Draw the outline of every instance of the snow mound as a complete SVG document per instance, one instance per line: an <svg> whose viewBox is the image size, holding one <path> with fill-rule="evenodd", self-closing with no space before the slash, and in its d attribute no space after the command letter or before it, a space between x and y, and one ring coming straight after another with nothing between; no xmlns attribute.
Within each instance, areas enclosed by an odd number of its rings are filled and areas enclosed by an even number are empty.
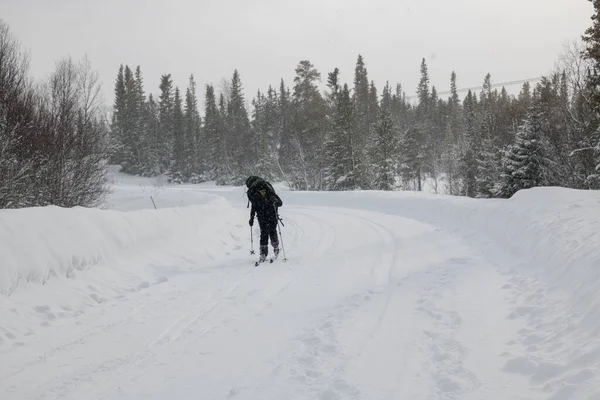
<svg viewBox="0 0 600 400"><path fill-rule="evenodd" d="M146 253L157 246L177 250L177 244L184 244L190 249L190 243L202 243L203 251L213 258L216 254L210 255L211 251L225 253L232 244L227 242L236 228L236 224L243 220L224 199L215 198L197 206L126 212L83 208L66 209L54 206L0 211L0 295L9 295L24 283L44 284L54 277L72 278L76 272L87 270L96 265L115 263L122 258L124 252Z"/></svg>

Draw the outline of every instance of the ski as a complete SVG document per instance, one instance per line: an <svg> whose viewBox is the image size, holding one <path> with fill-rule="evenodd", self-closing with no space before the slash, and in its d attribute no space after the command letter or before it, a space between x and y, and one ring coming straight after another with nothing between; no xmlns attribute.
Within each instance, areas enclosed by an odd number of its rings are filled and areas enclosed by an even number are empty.
<svg viewBox="0 0 600 400"><path fill-rule="evenodd" d="M255 267L258 267L260 263L263 263L267 261L266 258L264 261L260 261L260 260L255 262ZM269 259L269 263L273 263L277 258L277 256L276 256L274 257L273 257Z"/></svg>

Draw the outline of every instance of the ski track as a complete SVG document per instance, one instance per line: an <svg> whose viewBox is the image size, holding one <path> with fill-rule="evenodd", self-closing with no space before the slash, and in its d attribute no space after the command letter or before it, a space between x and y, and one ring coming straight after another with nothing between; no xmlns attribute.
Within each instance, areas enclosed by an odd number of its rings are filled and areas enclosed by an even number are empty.
<svg viewBox="0 0 600 400"><path fill-rule="evenodd" d="M522 297L530 299L539 287L513 274L505 273L462 240L437 228L405 218L373 212L312 207L286 207L284 242L288 262L283 262L283 251L274 263L255 266L246 249L234 251L226 264L209 266L173 278L74 318L69 325L57 326L69 338L44 348L14 348L8 352L11 367L0 370L0 399L155 399L178 398L239 399L424 399L539 398L530 389L529 367L519 343L532 345L541 342L526 328L528 323L520 317L533 314L522 306ZM553 380L559 374L549 366L536 377L566 396L573 392ZM258 229L254 230L254 247L258 254ZM584 375L572 378L574 382L587 380Z"/></svg>

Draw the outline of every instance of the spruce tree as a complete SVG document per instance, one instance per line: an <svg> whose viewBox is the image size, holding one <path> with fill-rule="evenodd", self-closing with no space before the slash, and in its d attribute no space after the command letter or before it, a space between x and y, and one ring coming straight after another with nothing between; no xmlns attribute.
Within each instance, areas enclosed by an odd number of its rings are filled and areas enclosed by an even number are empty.
<svg viewBox="0 0 600 400"><path fill-rule="evenodd" d="M354 116L354 107L350 95L350 91L346 83L337 95L336 108L332 135L327 147L327 161L329 173L328 180L328 185L331 190L351 190L356 188L354 158L352 153L353 149L353 142L355 125Z"/></svg>
<svg viewBox="0 0 600 400"><path fill-rule="evenodd" d="M425 145L426 155L426 168L428 172L433 180L434 189L437 194L439 187L439 178L442 171L442 163L444 151L443 144L444 121L443 108L437 93L437 89L434 85L431 89L431 94L429 99L428 114L426 117L427 121L426 125L428 134Z"/></svg>
<svg viewBox="0 0 600 400"><path fill-rule="evenodd" d="M335 68L332 72L328 73L327 86L329 91L326 95L326 99L328 110L328 119L329 123L327 135L324 146L325 152L325 161L323 169L323 189L328 190L333 190L338 176L337 169L337 158L338 136L336 133L336 123L335 119L340 98L340 93L342 89L339 80L339 69Z"/></svg>
<svg viewBox="0 0 600 400"><path fill-rule="evenodd" d="M115 99L113 105L113 111L111 127L111 141L111 162L116 163L121 163L125 160L124 141L124 122L126 111L126 96L124 80L124 66L121 64L118 71L114 89Z"/></svg>
<svg viewBox="0 0 600 400"><path fill-rule="evenodd" d="M464 112L464 140L461 149L461 154L459 170L463 183L462 193L466 196L471 197L475 197L477 190L477 158L479 157L481 146L481 139L478 128L478 119L477 110L478 106L476 96L469 90L464 102L463 108Z"/></svg>
<svg viewBox="0 0 600 400"><path fill-rule="evenodd" d="M130 67L126 65L124 71L123 80L125 96L124 97L124 112L121 114L122 118L123 148L124 152L123 167L123 171L132 174L138 174L140 171L139 148L139 138L137 135L136 125L138 112L138 99L135 79Z"/></svg>
<svg viewBox="0 0 600 400"><path fill-rule="evenodd" d="M370 102L370 90L367 70L365 64L363 57L359 54L356 62L354 78L354 88L353 97L354 107L356 111L356 130L361 137L367 137L370 130L371 122L369 106Z"/></svg>
<svg viewBox="0 0 600 400"><path fill-rule="evenodd" d="M287 161L290 165L288 179L293 188L304 190L320 190L323 186L323 180L322 169L324 165L324 137L323 132L327 130L326 111L326 105L316 84L321 79L321 74L309 60L302 60L297 66L295 72L292 105L293 122L290 128L292 135L292 158Z"/></svg>
<svg viewBox="0 0 600 400"><path fill-rule="evenodd" d="M185 182L185 176L184 172L186 169L185 139L184 126L185 128L184 117L182 107L182 103L179 88L176 88L174 97L172 121L173 121L173 165L171 169L171 178L172 182L179 183Z"/></svg>
<svg viewBox="0 0 600 400"><path fill-rule="evenodd" d="M500 152L495 148L493 140L489 137L484 137L481 143L481 150L476 159L477 168L476 179L476 197L481 198L490 198L494 196L494 187L500 174L499 170L501 162L500 156Z"/></svg>
<svg viewBox="0 0 600 400"><path fill-rule="evenodd" d="M229 148L231 152L235 166L235 172L231 179L231 184L242 184L247 176L252 174L252 167L256 159L256 155L252 143L252 136L250 128L250 123L245 105L242 82L238 71L234 70L233 76L231 82L231 90L229 103L227 105L227 126L229 138Z"/></svg>
<svg viewBox="0 0 600 400"><path fill-rule="evenodd" d="M256 156L254 164L252 169L253 173L269 180L273 180L274 164L273 152L270 145L270 137L272 137L276 128L275 123L277 122L273 118L271 107L268 98L258 91L257 96L253 101L254 108L253 113L252 129L254 152ZM273 95L271 92L271 100ZM270 86L269 91L272 91Z"/></svg>
<svg viewBox="0 0 600 400"><path fill-rule="evenodd" d="M198 103L196 91L196 83L192 74L189 79L188 87L186 91L184 122L184 150L185 168L184 173L185 179L194 183L198 183L204 179L201 176L204 169L204 164L203 162L205 153L203 150L203 144L201 126L202 121L198 109Z"/></svg>
<svg viewBox="0 0 600 400"><path fill-rule="evenodd" d="M228 184L231 182L231 178L235 173L235 162L230 136L231 136L230 131L227 108L227 102L224 93L220 93L219 97L218 120L219 125L218 129L220 133L223 157L220 161L220 173L217 178L217 184Z"/></svg>
<svg viewBox="0 0 600 400"><path fill-rule="evenodd" d="M582 142L577 151L581 153L588 153L582 156L592 160L590 167L596 164L594 168L587 168L589 174L586 178L586 182L590 188L596 189L600 189L600 86L600 0L590 0L594 8L594 13L592 17L593 24L585 32L583 39L586 44L585 55L587 59L591 61L593 68L593 72L588 70L587 83L591 97L590 103L591 109L595 112L586 130Z"/></svg>
<svg viewBox="0 0 600 400"><path fill-rule="evenodd" d="M149 151L149 139L146 137L148 129L146 125L146 99L144 89L143 79L140 66L138 65L135 72L132 97L133 126L133 135L135 138L135 145L137 148L135 151L136 156L137 172L143 174L146 169Z"/></svg>
<svg viewBox="0 0 600 400"><path fill-rule="evenodd" d="M289 89L287 88L283 79L281 78L279 94L277 115L278 113L277 129L279 140L279 146L277 163L279 169L284 175L292 173L291 167L293 156L292 134L291 130L292 126L292 112L291 97Z"/></svg>
<svg viewBox="0 0 600 400"><path fill-rule="evenodd" d="M422 191L422 179L425 154L421 144L423 141L423 135L418 126L411 126L402 139L400 146L401 161L399 170L402 178L404 190L405 189Z"/></svg>
<svg viewBox="0 0 600 400"><path fill-rule="evenodd" d="M225 134L221 129L220 119L221 117L218 110L213 85L207 85L205 96L205 113L204 120L205 124L204 128L206 152L205 161L206 175L207 179L211 180L215 179L223 173L222 165L225 157L224 153L225 147L224 142L225 138L221 135Z"/></svg>
<svg viewBox="0 0 600 400"><path fill-rule="evenodd" d="M421 65L421 76L420 81L417 88L418 102L416 113L416 117L419 123L424 124L427 122L429 115L430 96L429 85L429 76L427 64L425 59L423 57Z"/></svg>
<svg viewBox="0 0 600 400"><path fill-rule="evenodd" d="M151 93L148 97L148 101L144 108L145 112L144 121L144 125L146 129L144 136L146 143L147 154L142 173L143 176L156 176L160 174L161 170L160 162L161 142L160 137L161 131L159 107Z"/></svg>
<svg viewBox="0 0 600 400"><path fill-rule="evenodd" d="M159 128L158 142L160 173L165 172L171 167L172 163L174 132L173 117L174 113L173 92L173 85L170 74L161 76L160 88L160 94L158 102L160 127Z"/></svg>
<svg viewBox="0 0 600 400"><path fill-rule="evenodd" d="M588 83L592 89L592 106L595 111L600 114L600 0L588 0L593 3L594 13L591 18L593 22L591 26L586 31L582 38L585 44L586 44L585 53L586 58L592 62L593 71L589 71L587 79Z"/></svg>
<svg viewBox="0 0 600 400"><path fill-rule="evenodd" d="M265 125L269 140L269 148L271 153L275 155L277 152L277 147L281 140L279 134L279 119L278 96L277 92L270 84L267 92L265 108Z"/></svg>
<svg viewBox="0 0 600 400"><path fill-rule="evenodd" d="M546 178L545 167L547 160L545 154L544 143L540 135L540 128L538 115L531 113L519 128L516 137L514 145L510 146L508 151L504 153L503 168L500 181L495 190L496 196L509 197L520 190L541 186L547 186L548 182Z"/></svg>
<svg viewBox="0 0 600 400"><path fill-rule="evenodd" d="M447 176L447 193L453 195L459 195L461 190L460 167L461 148L465 148L462 115L462 109L457 88L457 77L455 72L451 73L451 93L447 105L447 118L445 122L444 141L443 166Z"/></svg>
<svg viewBox="0 0 600 400"><path fill-rule="evenodd" d="M384 88L377 119L373 126L373 140L369 147L370 163L374 180L372 185L375 190L393 190L395 186L395 172L397 169L397 156L398 150L397 135L394 129L392 114L392 102L391 89L388 82Z"/></svg>

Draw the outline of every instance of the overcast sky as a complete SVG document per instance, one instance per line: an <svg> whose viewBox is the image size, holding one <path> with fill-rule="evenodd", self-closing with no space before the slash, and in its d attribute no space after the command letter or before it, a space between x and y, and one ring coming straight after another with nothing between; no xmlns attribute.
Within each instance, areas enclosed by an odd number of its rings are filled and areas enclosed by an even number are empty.
<svg viewBox="0 0 600 400"><path fill-rule="evenodd" d="M301 60L308 59L316 66L325 82L327 74L336 67L340 68L343 81L351 84L357 55L363 54L369 75L380 90L387 79L392 85L403 83L408 95L413 95L418 81L421 58L427 58L432 83L441 91L447 90L452 69L458 73L459 87L479 86L488 71L495 83L534 77L550 72L565 41L578 40L591 22L592 4L585 0L218 0L0 0L0 16L31 54L31 72L37 79L47 76L61 56L70 55L77 59L87 54L101 77L108 104L112 104L112 91L119 64L141 65L147 92L157 93L160 74L171 73L176 84L184 91L189 75L193 72L199 87L199 98L203 97L206 82L218 85L222 78L230 78L235 67L240 72L247 100L270 84L277 85L282 77L291 87L296 65Z"/></svg>

